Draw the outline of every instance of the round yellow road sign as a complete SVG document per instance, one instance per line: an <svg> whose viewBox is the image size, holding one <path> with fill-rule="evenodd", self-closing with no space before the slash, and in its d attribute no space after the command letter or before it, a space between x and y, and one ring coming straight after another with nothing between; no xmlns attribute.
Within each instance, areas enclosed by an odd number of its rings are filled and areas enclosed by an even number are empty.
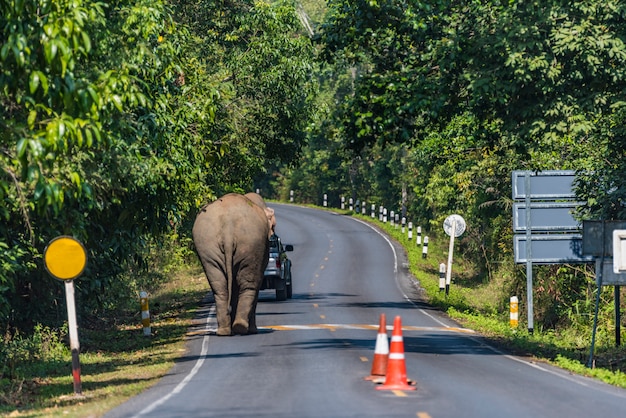
<svg viewBox="0 0 626 418"><path fill-rule="evenodd" d="M81 243L72 237L66 236L61 236L54 239L49 243L44 252L44 261L47 271L56 278L62 280L71 280L79 276L83 271L86 265L87 256L85 249Z"/></svg>

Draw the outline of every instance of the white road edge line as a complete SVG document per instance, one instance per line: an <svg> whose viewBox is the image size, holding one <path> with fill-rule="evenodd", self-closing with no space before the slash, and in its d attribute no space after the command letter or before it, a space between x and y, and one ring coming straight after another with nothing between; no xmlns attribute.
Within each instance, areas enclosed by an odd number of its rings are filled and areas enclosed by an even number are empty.
<svg viewBox="0 0 626 418"><path fill-rule="evenodd" d="M401 287L398 281L398 263L397 254L393 244L387 236L382 233L377 229L368 223L355 218L350 218L355 221L359 222L369 227L387 241L392 250L394 258L394 280L398 289L402 294L405 300L412 304L414 306L419 308L404 292ZM446 328L450 328L450 326L446 324L437 318L420 308L419 311L437 323Z"/></svg>
<svg viewBox="0 0 626 418"><path fill-rule="evenodd" d="M171 398L174 395L182 391L184 388L198 372L204 362L208 352L209 336L208 332L206 332L202 342L202 346L200 355L191 371L185 377L170 393L149 405L134 416L133 418L148 414ZM205 331L209 331L209 323L215 311L215 305L213 304L209 310L205 324Z"/></svg>

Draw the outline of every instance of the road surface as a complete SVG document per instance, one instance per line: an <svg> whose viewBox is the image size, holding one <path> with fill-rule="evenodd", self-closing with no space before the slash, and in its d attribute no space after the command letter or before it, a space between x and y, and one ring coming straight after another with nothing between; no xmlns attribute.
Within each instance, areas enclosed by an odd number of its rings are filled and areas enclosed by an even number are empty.
<svg viewBox="0 0 626 418"><path fill-rule="evenodd" d="M439 312L419 302L420 287L409 275L401 247L364 222L331 212L289 205L275 204L278 234L285 244L293 244L293 299L276 303L274 290L261 291L257 313L258 335L219 337L214 334L216 324L211 299L203 304L196 326L189 334L189 351L156 386L109 412L106 417L270 417L275 418L312 417L515 418L540 417L621 418L626 416L626 391L546 365L504 354L491 347L477 333L460 327ZM377 384L364 379L371 371L380 315L385 313L389 337L395 316L401 317L407 377L417 385L414 391L376 390Z"/></svg>

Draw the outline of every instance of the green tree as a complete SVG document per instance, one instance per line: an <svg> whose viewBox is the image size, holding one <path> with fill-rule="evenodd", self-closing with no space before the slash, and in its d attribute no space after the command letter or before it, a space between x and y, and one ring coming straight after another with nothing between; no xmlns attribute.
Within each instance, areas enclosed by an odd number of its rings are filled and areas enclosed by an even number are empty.
<svg viewBox="0 0 626 418"><path fill-rule="evenodd" d="M579 196L589 201L585 214L619 217L623 214L622 160L623 154L622 131L625 73L625 2L577 1L492 1L336 0L329 2L329 12L320 37L324 59L336 65L345 62L355 70L354 88L338 100L338 126L344 137L344 146L359 151L371 161L380 161L362 173L372 185L385 173L375 169L387 166L396 171L401 164L409 185L409 212L437 226L451 212L461 213L473 228L460 241L461 252L479 267L478 272L492 277L494 269L506 266L512 250L510 223L511 171L517 169L581 169ZM400 159L392 151L397 143L406 148L406 159Z"/></svg>
<svg viewBox="0 0 626 418"><path fill-rule="evenodd" d="M107 3L77 0L58 2L34 1L19 2L2 1L0 58L2 62L1 84L2 120L0 125L3 173L0 213L6 220L0 234L0 245L11 250L3 253L2 263L10 267L0 273L2 314L11 314L11 322L18 325L44 316L61 289L44 274L40 255L49 239L60 234L75 235L90 251L87 279L79 282L80 293L89 294L92 307L102 304L113 281L129 259L141 262L148 236L168 230L171 219L195 206L192 197L198 190L195 162L204 158L202 142L182 132L183 110L188 120L201 120L200 115L207 110L206 92L195 94L197 100L169 101L168 97L194 93L184 88L178 77L184 69L179 57L186 35L184 28L177 28L168 9L160 2L123 1Z"/></svg>
<svg viewBox="0 0 626 418"><path fill-rule="evenodd" d="M232 10L227 3L202 2L206 10L197 21L189 2L122 0L105 3L87 0L51 2L40 0L19 1L1 0L0 5L0 158L3 174L0 180L0 266L0 314L16 327L44 319L62 289L44 273L41 256L47 241L60 234L73 235L85 243L89 253L88 269L78 283L79 297L86 297L80 305L87 314L114 307L137 290L137 277L154 270L149 251L156 245L166 245L173 239L187 239L178 235L193 218L199 206L219 193L250 187L252 176L265 169L265 159L288 162L299 152L308 114L309 98L316 91L311 79L311 41L301 33L293 3L241 2Z"/></svg>
<svg viewBox="0 0 626 418"><path fill-rule="evenodd" d="M297 16L295 3L290 1L271 2L242 0L229 2L213 1L194 2L178 0L177 7L179 18L190 26L205 59L207 72L220 96L215 122L211 127L213 140L223 149L222 157L216 160L211 182L219 192L250 189L253 178L257 178L270 167L290 163L296 159L305 141L305 132L311 113L312 99L317 90L315 80L314 49Z"/></svg>

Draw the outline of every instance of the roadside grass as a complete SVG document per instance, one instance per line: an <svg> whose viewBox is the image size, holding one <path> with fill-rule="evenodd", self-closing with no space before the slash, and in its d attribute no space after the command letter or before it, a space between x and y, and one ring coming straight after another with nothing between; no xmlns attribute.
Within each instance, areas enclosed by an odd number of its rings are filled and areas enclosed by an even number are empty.
<svg viewBox="0 0 626 418"><path fill-rule="evenodd" d="M141 322L139 299L137 299L137 310L116 318L115 326L102 323L83 326L79 329L82 396L75 396L72 376L71 355L66 341L60 340L39 349L50 350L52 344L57 354L43 359L37 358L20 365L15 379L4 379L0 381L0 415L12 417L49 417L60 416L83 417L97 417L153 385L166 374L185 350L185 337L200 302L209 288L200 264L183 269L176 273L149 297L152 335L144 337Z"/></svg>

